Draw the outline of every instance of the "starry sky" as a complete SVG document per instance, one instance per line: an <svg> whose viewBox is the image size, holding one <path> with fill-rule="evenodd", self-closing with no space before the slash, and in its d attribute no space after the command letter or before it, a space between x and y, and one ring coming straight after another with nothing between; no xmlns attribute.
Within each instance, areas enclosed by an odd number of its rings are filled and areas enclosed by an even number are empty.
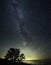
<svg viewBox="0 0 51 65"><path fill-rule="evenodd" d="M31 59L29 58L34 59L39 59L50 58L51 56L51 7L50 0L0 0L0 57L4 57L4 56L9 48L19 48L21 51L22 52L25 54L26 58L27 59Z"/></svg>

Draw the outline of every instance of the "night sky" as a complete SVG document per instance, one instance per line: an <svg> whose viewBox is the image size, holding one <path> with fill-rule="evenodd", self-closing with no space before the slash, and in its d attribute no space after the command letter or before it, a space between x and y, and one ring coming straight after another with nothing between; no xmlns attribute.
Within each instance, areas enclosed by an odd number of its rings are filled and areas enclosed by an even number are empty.
<svg viewBox="0 0 51 65"><path fill-rule="evenodd" d="M21 51L22 52L25 54L27 60L28 59L37 59L50 58L51 56L51 7L50 0L0 0L0 57L4 57L4 56L9 48L19 48Z"/></svg>

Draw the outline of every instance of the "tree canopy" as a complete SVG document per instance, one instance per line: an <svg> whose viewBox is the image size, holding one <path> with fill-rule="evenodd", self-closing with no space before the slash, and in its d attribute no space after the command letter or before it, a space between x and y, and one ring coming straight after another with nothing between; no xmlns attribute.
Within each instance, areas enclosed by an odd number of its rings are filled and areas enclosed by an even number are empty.
<svg viewBox="0 0 51 65"><path fill-rule="evenodd" d="M22 53L20 53L20 49L14 48L10 48L5 56L5 59L9 60L9 59L15 62L15 61L22 62L23 62L23 59L25 59L25 55Z"/></svg>

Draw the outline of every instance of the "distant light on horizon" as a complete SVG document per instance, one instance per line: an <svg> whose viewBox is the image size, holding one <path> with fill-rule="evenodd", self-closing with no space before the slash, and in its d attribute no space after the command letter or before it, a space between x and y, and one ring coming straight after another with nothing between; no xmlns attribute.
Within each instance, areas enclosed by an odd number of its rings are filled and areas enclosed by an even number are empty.
<svg viewBox="0 0 51 65"><path fill-rule="evenodd" d="M34 58L26 57L25 60L40 60L38 58Z"/></svg>

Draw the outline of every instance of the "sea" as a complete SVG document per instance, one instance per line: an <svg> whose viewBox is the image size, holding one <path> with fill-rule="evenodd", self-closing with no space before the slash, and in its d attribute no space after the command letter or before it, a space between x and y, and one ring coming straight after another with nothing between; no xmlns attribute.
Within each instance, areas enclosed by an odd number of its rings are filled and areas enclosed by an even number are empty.
<svg viewBox="0 0 51 65"><path fill-rule="evenodd" d="M26 60L23 62L33 65L51 65L51 60Z"/></svg>

